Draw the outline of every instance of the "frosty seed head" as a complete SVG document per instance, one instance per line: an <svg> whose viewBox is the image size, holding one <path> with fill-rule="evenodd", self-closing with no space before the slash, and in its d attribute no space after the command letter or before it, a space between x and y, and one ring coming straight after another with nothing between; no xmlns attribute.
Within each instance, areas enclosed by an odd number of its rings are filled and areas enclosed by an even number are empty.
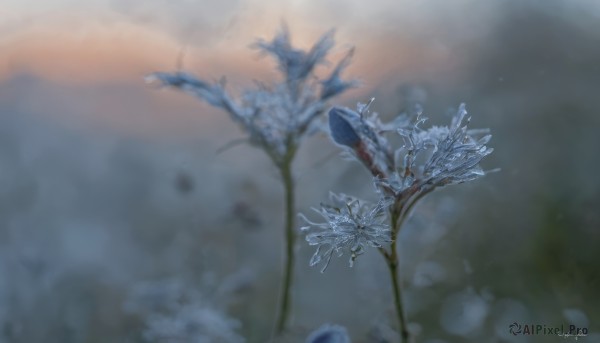
<svg viewBox="0 0 600 343"><path fill-rule="evenodd" d="M374 247L378 248L387 243L391 242L390 229L385 215L390 203L388 199L382 199L376 204L372 204L344 194L337 195L331 192L329 204L321 204L320 209L312 208L326 220L321 223L316 223L309 220L301 213L300 217L309 225L300 229L309 232L306 237L306 241L311 245L316 245L317 249L310 260L310 265L315 266L323 261L324 265L321 271L325 271L334 253L341 257L345 251L350 255L350 267L359 255L363 254L366 247Z"/></svg>

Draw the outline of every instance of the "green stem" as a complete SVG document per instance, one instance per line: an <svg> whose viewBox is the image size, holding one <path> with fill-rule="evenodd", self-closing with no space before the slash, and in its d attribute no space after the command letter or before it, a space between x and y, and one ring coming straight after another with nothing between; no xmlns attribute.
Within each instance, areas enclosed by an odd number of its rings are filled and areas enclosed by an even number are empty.
<svg viewBox="0 0 600 343"><path fill-rule="evenodd" d="M400 332L401 339L401 343L409 343L409 332L408 332L402 297L402 290L398 267L399 267L399 259L397 251L397 241L400 225L404 221L400 217L401 211L393 211L391 215L392 230L391 237L392 241L389 253L384 250L382 252L386 260L392 283L392 287L396 312L398 321L398 328Z"/></svg>
<svg viewBox="0 0 600 343"><path fill-rule="evenodd" d="M296 237L294 230L294 220L295 216L294 203L295 198L294 189L294 182L291 167L292 157L283 164L281 170L283 185L284 183L285 201L285 257L280 304L275 334L280 335L285 329L288 321L291 308L291 287L293 278L294 264L294 249Z"/></svg>

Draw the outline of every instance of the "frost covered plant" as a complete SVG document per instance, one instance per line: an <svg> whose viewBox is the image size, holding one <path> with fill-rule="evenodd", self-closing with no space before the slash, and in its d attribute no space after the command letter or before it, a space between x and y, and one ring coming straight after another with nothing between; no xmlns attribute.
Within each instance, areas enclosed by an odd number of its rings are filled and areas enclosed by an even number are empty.
<svg viewBox="0 0 600 343"><path fill-rule="evenodd" d="M302 140L316 130L316 120L328 109L327 101L354 86L356 82L343 80L340 75L349 64L352 56L352 50L336 65L327 77L319 80L315 73L315 69L318 65L326 63L326 58L334 44L333 31L328 32L319 39L310 50L305 51L292 47L288 30L284 26L272 41L259 40L252 46L261 52L275 58L281 77L281 81L271 85L259 83L255 88L246 90L236 97L226 90L224 78L219 82L208 82L183 72L168 73L160 72L152 74L148 77L149 81L157 81L162 85L176 88L191 94L210 104L227 112L232 120L238 123L247 134L249 143L263 150L280 172L285 194L286 219L285 224L286 245L285 266L283 278L279 314L276 325L276 332L281 333L286 326L291 306L290 291L293 275L295 234L294 229L294 180L292 170L292 164L298 148Z"/></svg>
<svg viewBox="0 0 600 343"><path fill-rule="evenodd" d="M239 321L230 318L211 308L189 305L182 306L174 313L166 315L164 314L156 314L149 317L146 322L147 327L144 333L144 338L152 342L184 342L207 343L242 343L246 341L234 331L240 326Z"/></svg>
<svg viewBox="0 0 600 343"><path fill-rule="evenodd" d="M341 254L345 249L349 251L352 263L363 251L366 246L376 247L386 260L391 277L400 334L404 342L409 339L403 307L398 271L397 237L404 222L417 202L427 194L438 188L473 180L486 174L479 165L482 159L494 151L486 145L492 137L487 130L468 130L467 125L470 120L464 104L460 105L449 126L433 126L426 129L421 126L426 122L419 107L413 118L402 114L389 123L380 122L376 114L368 112L369 104L359 104L357 112L347 108L335 107L329 111L329 127L332 140L345 150L345 154L365 166L372 175L379 200L375 205L359 201L352 197L344 195L331 197L331 204L323 204L317 211L326 220L321 223L312 222L302 216L309 225L302 229L308 232L306 239L310 245L317 245L317 249L309 264L314 265L323 262L326 268L333 253ZM400 147L393 148L387 139L389 134L397 134L403 143Z"/></svg>
<svg viewBox="0 0 600 343"><path fill-rule="evenodd" d="M160 343L164 342L229 343L244 343L245 339L236 332L242 326L239 321L230 317L218 307L195 290L178 280L165 280L161 281L138 283L132 290L124 306L126 312L140 316L144 323L143 338L148 342Z"/></svg>
<svg viewBox="0 0 600 343"><path fill-rule="evenodd" d="M316 245L317 249L310 261L311 267L324 261L323 273L327 267L335 251L340 257L344 250L348 250L350 255L350 266L352 266L356 258L363 253L366 246L380 248L386 243L390 243L390 228L386 218L386 210L390 203L386 198L374 205L363 202L358 199L343 194L337 195L330 192L330 200L332 204L322 204L320 209L313 209L326 220L322 223L312 222L302 215L302 217L310 226L303 227L302 230L318 229L307 234L306 239L310 245Z"/></svg>

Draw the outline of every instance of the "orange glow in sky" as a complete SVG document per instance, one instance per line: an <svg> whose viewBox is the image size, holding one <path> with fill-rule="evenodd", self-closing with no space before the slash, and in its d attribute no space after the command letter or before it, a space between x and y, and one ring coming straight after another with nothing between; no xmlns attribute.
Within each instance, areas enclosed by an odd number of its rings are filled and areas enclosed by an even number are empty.
<svg viewBox="0 0 600 343"><path fill-rule="evenodd" d="M414 78L446 80L462 58L460 50L452 47L452 38L486 33L481 27L475 32L456 18L463 15L456 5L450 6L441 0L409 1L374 0L367 3L360 1L327 0L323 1L225 0L208 5L203 1L180 0L176 1L97 0L85 1L58 0L41 2L30 0L5 0L0 5L0 85L20 75L27 75L61 87L73 87L73 92L52 101L76 108L77 116L111 122L114 127L139 126L139 121L130 120L135 115L146 125L139 112L149 112L145 109L130 110L125 101L141 102L128 96L119 103L89 96L89 104L72 105L73 99L80 100L76 92L103 84L125 85L134 92L144 88L143 76L154 71L175 70L178 53L185 47L184 69L206 79L218 79L223 75L228 76L230 88L247 85L254 79L272 79L275 75L272 61L262 59L248 47L258 38L271 39L283 21L289 26L295 46L308 49L317 38L331 28L335 28L337 45L331 54L333 62L352 46L356 47L355 59L346 72L347 77L361 79L363 86L351 96L364 100L386 81L395 88L400 82L412 82ZM97 108L106 106L111 108L110 114ZM60 106L55 113L69 112ZM39 106L44 110L48 103L42 101ZM460 0L458 2L467 4L475 0ZM157 113L152 119L161 122ZM157 101L169 101L159 96Z"/></svg>

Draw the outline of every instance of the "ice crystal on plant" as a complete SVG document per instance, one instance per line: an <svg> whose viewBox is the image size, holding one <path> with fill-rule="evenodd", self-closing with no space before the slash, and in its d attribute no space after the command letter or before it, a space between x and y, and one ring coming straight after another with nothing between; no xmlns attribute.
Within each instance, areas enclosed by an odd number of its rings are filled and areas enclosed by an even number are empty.
<svg viewBox="0 0 600 343"><path fill-rule="evenodd" d="M259 40L252 46L264 54L273 56L277 62L278 68L282 75L282 81L269 86L258 82L255 88L245 90L238 96L231 95L225 88L225 79L218 82L208 82L184 72L167 73L159 71L148 76L147 81L151 82L158 81L159 84L176 88L191 94L228 113L233 120L238 123L249 136L249 142L264 149L276 164L282 162L288 153L296 147L302 138L313 131L316 119L327 110L327 100L356 85L355 81L341 80L341 74L350 62L352 50L339 62L325 79L319 80L315 74L316 65L327 63L326 58L334 44L333 31L328 32L319 39L308 52L293 48L287 28L283 27L281 31L270 41Z"/></svg>
<svg viewBox="0 0 600 343"><path fill-rule="evenodd" d="M413 123L409 122L406 116L399 116L390 123L383 123L374 115L364 115L365 105L359 104L359 113L346 108L335 107L329 111L331 136L335 142L341 145L356 159L366 166L375 178L378 189L389 195L399 198L413 195L420 192L429 192L434 188L473 180L486 174L479 165L482 159L494 150L485 145L492 139L487 130L467 130L467 124L471 118L466 118L467 114L464 103L460 106L450 125L441 127L433 126L427 129L420 128L427 119L418 113ZM394 131L404 140L404 145L394 150L390 146L385 136L389 131ZM351 140L352 144L347 144Z"/></svg>
<svg viewBox="0 0 600 343"><path fill-rule="evenodd" d="M412 135L404 130L398 132L407 140L407 154L414 155L429 147L433 149L431 155L423 167L415 168L415 158L408 159L404 166L404 170L409 170L414 173L428 185L434 187L460 183L473 180L485 174L479 165L480 161L494 150L485 146L491 140L491 135L487 134L488 130L467 130L467 124L471 118L466 118L467 112L464 104L461 104L449 127L435 127L422 131L415 125ZM417 136L417 144L411 137ZM482 133L486 133L481 137L477 136Z"/></svg>
<svg viewBox="0 0 600 343"><path fill-rule="evenodd" d="M306 241L311 245L317 245L316 250L310 261L311 266L324 262L323 272L327 268L334 252L341 256L346 249L350 254L350 267L358 256L364 253L365 246L378 247L390 242L390 228L386 221L386 211L389 204L387 199L382 199L376 204L371 204L344 194L337 195L331 192L330 197L331 204L321 204L320 209L312 208L326 220L322 223L311 222L302 213L301 216L308 225L301 229L309 232L306 236Z"/></svg>
<svg viewBox="0 0 600 343"><path fill-rule="evenodd" d="M479 165L483 158L493 152L486 145L491 138L487 130L467 130L469 119L463 103L459 108L448 127L433 126L427 129L421 127L426 121L419 106L415 107L414 119L404 113L388 123L383 123L376 114L368 112L372 100L367 104L357 104L358 111L334 106L329 112L329 130L332 140L343 148L347 154L364 165L371 173L380 199L376 206L366 204L345 195L331 197L335 205L322 205L318 211L325 219L325 223L308 222L315 230L307 235L306 239L310 245L317 245L317 249L310 262L311 266L325 260L325 270L334 252L341 254L343 248L350 248L352 263L356 257L363 252L365 246L381 247L383 243L391 242L403 220L420 198L439 187L470 181L486 174ZM396 133L405 143L394 149L385 135Z"/></svg>
<svg viewBox="0 0 600 343"><path fill-rule="evenodd" d="M350 343L350 339L348 335L347 331L344 327L337 325L332 325L326 324L311 333L307 338L306 343Z"/></svg>
<svg viewBox="0 0 600 343"><path fill-rule="evenodd" d="M287 82L294 82L306 78L312 72L316 65L323 62L330 49L334 46L333 35L334 31L330 31L323 35L308 52L293 48L291 44L291 39L288 28L284 25L278 35L270 42L259 40L253 45L264 52L273 55L277 60L280 71L287 76Z"/></svg>

